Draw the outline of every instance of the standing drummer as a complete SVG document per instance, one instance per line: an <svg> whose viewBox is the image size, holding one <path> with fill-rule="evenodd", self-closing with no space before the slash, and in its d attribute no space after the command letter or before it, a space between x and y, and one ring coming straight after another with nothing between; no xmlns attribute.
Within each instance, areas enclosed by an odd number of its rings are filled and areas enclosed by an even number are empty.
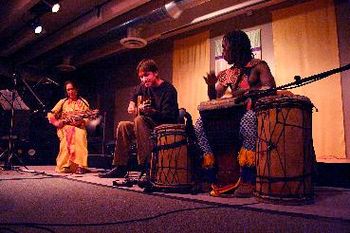
<svg viewBox="0 0 350 233"><path fill-rule="evenodd" d="M235 30L224 35L222 42L222 46L223 50L222 54L224 59L233 66L223 71L216 76L213 72L204 77L204 79L208 86L208 95L210 100L223 97L226 91L230 90L232 97L241 97L254 90L263 90L272 88L276 86L274 78L271 73L269 67L265 61L254 58L251 47L250 41L246 33L240 30ZM234 195L238 197L248 197L252 195L254 188L256 172L255 165L255 150L257 135L257 120L254 112L252 109L252 100L246 99L247 111L242 118L240 124L240 133L243 140L243 144L238 156L240 167L240 183ZM204 153L203 162L203 167L212 167L214 164L214 157L208 141L204 132L202 120L199 118L195 125L196 135L200 146Z"/></svg>
<svg viewBox="0 0 350 233"><path fill-rule="evenodd" d="M114 168L108 172L99 174L99 177L104 178L123 178L127 173L127 165L129 158L129 149L132 142L136 140L138 163L142 170L144 170L152 151L151 132L155 127L161 124L172 124L177 123L179 111L178 112L177 92L174 86L170 83L160 78L158 72L158 67L154 60L148 59L143 59L138 65L136 70L141 82L135 89L134 93L133 93L127 110L129 114L135 115L138 113L133 122L129 121L120 121L115 132L116 143L113 164ZM138 99L148 100L138 106L136 106Z"/></svg>

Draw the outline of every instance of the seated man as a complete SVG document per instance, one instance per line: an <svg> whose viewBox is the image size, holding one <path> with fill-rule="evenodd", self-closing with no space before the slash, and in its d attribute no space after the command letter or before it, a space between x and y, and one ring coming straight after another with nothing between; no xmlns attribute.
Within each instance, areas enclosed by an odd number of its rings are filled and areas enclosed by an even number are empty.
<svg viewBox="0 0 350 233"><path fill-rule="evenodd" d="M250 41L246 33L240 30L236 30L226 34L225 35L222 42L223 53L223 57L232 67L220 72L217 77L212 72L204 78L208 86L208 94L210 99L220 98L224 95L226 90L230 87L232 97L241 97L252 91L268 89L275 87L275 81L266 62L258 59L254 59L251 49ZM240 133L243 139L243 144L238 157L241 170L240 184L238 190L234 193L238 196L248 196L252 194L253 188L255 181L255 153L255 146L257 135L257 122L255 114L252 110L252 101L246 101L247 106L247 110L240 122ZM204 153L203 164L204 167L211 167L214 163L214 155L204 132L202 120L199 117L195 127L199 145Z"/></svg>
<svg viewBox="0 0 350 233"><path fill-rule="evenodd" d="M116 178L124 177L127 172L127 165L129 158L129 152L130 144L136 139L138 162L139 166L144 169L149 160L153 148L151 138L151 133L154 128L155 127L161 124L173 124L177 123L179 113L177 99L177 92L173 85L159 77L157 64L153 60L147 59L141 61L138 65L136 70L141 82L135 89L133 93L127 110L129 114L134 114L138 113L133 122L127 121L121 121L116 130L116 143L113 164L115 166L111 171L98 175L103 178ZM138 106L136 106L139 98L145 101Z"/></svg>

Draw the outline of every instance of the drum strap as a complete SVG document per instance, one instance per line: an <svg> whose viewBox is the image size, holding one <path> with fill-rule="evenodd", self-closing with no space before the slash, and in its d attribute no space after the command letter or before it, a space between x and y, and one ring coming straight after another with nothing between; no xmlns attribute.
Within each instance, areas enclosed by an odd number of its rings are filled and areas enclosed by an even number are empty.
<svg viewBox="0 0 350 233"><path fill-rule="evenodd" d="M172 149L185 145L187 145L187 141L188 140L184 139L183 140L175 142L171 144L162 145L158 145L154 148L154 152L157 152L163 150L167 150Z"/></svg>

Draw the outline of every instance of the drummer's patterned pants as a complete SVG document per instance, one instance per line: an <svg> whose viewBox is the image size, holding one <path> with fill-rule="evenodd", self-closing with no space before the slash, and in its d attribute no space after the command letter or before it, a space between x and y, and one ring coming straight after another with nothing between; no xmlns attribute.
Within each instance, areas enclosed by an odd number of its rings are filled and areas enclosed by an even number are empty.
<svg viewBox="0 0 350 233"><path fill-rule="evenodd" d="M240 136L242 139L242 148L240 153L243 151L250 151L251 153L255 152L256 147L257 133L257 119L254 111L248 110L243 116L240 122ZM211 154L213 153L203 127L203 123L200 117L195 124L195 131L198 142L199 145L204 154ZM255 167L251 164L241 166L241 178L243 182L251 183L255 183L255 176L256 172Z"/></svg>

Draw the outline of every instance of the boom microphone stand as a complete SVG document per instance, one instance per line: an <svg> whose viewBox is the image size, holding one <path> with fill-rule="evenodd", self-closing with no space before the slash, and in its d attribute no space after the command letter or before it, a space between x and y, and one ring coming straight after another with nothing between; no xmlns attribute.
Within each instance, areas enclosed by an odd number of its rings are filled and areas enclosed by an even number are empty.
<svg viewBox="0 0 350 233"><path fill-rule="evenodd" d="M303 78L297 75L294 78L295 81L277 87L264 90L253 91L247 94L236 99L237 104L238 103L248 98L261 98L261 97L270 95L274 93L278 90L285 90L292 89L306 85L320 80L337 73L343 72L347 70L350 70L350 64L349 64L333 69L317 74L307 77Z"/></svg>
<svg viewBox="0 0 350 233"><path fill-rule="evenodd" d="M40 105L43 111L46 112L46 107L45 105L35 93L28 83L27 83L25 79L21 79L21 80L27 88L35 98ZM32 112L38 112L39 110L37 109Z"/></svg>

